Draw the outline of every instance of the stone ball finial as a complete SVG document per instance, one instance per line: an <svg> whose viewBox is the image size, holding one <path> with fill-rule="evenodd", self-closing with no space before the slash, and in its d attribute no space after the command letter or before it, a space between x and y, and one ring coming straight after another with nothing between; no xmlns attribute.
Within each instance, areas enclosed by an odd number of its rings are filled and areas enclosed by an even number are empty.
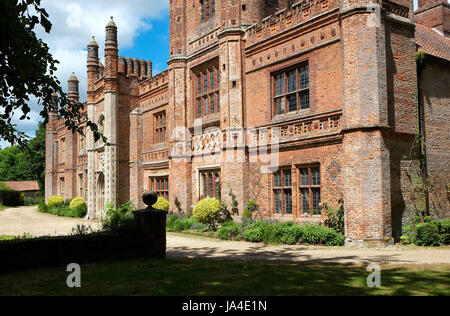
<svg viewBox="0 0 450 316"><path fill-rule="evenodd" d="M158 199L158 195L153 191L146 191L143 195L143 201L147 206L148 208L152 208L152 206L156 203Z"/></svg>

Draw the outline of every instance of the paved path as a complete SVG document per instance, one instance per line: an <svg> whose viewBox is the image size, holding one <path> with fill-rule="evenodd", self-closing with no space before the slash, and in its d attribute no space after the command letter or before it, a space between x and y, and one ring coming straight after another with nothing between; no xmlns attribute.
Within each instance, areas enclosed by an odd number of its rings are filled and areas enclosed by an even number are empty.
<svg viewBox="0 0 450 316"><path fill-rule="evenodd" d="M25 233L29 234L35 237L40 236L45 236L68 235L72 233L72 229L78 225L76 224L83 224L86 226L90 226L95 230L99 228L99 222L91 221L87 221L83 219L67 218L38 212L37 207L33 206L34 207L22 207L7 209L0 211L0 235L21 236Z"/></svg>
<svg viewBox="0 0 450 316"><path fill-rule="evenodd" d="M270 260L303 262L326 263L359 264L377 263L382 264L450 264L450 247L429 248L397 246L382 248L356 248L334 247L302 246L267 246L263 244L257 244L245 242L231 241L223 241L210 238L195 237L189 237L178 234L169 233L167 237L167 256L173 258L189 257L190 258L209 258L237 260Z"/></svg>

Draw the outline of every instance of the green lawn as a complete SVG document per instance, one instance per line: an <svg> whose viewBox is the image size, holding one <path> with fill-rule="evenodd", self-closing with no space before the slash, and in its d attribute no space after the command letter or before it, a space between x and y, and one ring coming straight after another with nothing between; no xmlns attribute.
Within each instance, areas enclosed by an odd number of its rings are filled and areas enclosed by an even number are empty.
<svg viewBox="0 0 450 316"><path fill-rule="evenodd" d="M15 238L15 236L4 235L0 235L0 241L7 240L11 240Z"/></svg>
<svg viewBox="0 0 450 316"><path fill-rule="evenodd" d="M68 274L63 267L55 267L10 274L0 274L0 295L169 295L305 295L450 295L450 266L412 266L384 268L381 273L381 288L367 288L366 279L369 273L362 267L335 265L308 265L297 263L279 263L236 261L224 261L200 259L137 259L119 262L113 261L81 266L82 289L70 289L65 286Z"/></svg>

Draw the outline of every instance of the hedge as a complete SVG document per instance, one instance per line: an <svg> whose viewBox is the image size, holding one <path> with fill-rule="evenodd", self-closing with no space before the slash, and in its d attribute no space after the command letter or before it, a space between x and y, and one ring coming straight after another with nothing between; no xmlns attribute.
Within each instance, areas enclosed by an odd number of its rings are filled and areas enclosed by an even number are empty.
<svg viewBox="0 0 450 316"><path fill-rule="evenodd" d="M342 234L324 226L309 224L300 225L292 222L273 223L261 221L257 221L251 224L228 222L224 223L218 230L217 235L219 238L227 240L230 239L244 240L252 242L263 242L267 244L318 244L330 246L344 246L345 238Z"/></svg>
<svg viewBox="0 0 450 316"><path fill-rule="evenodd" d="M406 232L401 238L402 242L406 244L414 244L418 246L433 246L446 245L450 244L450 219L440 221L438 220L432 221L428 218L426 222L417 222L413 231L411 224L404 228Z"/></svg>
<svg viewBox="0 0 450 316"><path fill-rule="evenodd" d="M0 274L5 272L14 271L31 268L34 269L39 267L60 265L74 262L82 264L105 260L120 260L137 257L164 257L166 250L165 238L161 238L161 242L149 242L146 235L137 232L134 234L122 234L109 232L105 232L85 235L50 237L46 237L5 241L0 241Z"/></svg>

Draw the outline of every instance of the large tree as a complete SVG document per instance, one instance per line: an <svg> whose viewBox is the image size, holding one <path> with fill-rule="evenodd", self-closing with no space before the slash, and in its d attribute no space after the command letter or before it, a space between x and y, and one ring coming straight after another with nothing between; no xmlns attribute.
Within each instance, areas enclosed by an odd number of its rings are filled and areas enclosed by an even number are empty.
<svg viewBox="0 0 450 316"><path fill-rule="evenodd" d="M42 190L44 186L45 176L45 139L46 131L44 123L39 123L39 126L36 132L36 136L30 140L25 147L13 146L0 150L0 181L22 181L37 180Z"/></svg>
<svg viewBox="0 0 450 316"><path fill-rule="evenodd" d="M73 132L82 132L78 126L81 120L80 114L83 104L69 101L66 95L63 91L55 73L57 68L58 61L53 58L46 43L37 37L34 28L43 27L46 33L50 33L52 26L47 13L41 5L41 0L0 0L0 37L0 138L14 144L25 145L27 141L27 136L19 130L17 126L12 123L12 118L17 117L21 120L30 119L30 97L33 96L41 107L40 115L46 124L48 120L48 112L53 103L57 103L59 116L64 118L66 126ZM98 131L98 127L93 122L87 122L93 132L96 140L102 136Z"/></svg>

